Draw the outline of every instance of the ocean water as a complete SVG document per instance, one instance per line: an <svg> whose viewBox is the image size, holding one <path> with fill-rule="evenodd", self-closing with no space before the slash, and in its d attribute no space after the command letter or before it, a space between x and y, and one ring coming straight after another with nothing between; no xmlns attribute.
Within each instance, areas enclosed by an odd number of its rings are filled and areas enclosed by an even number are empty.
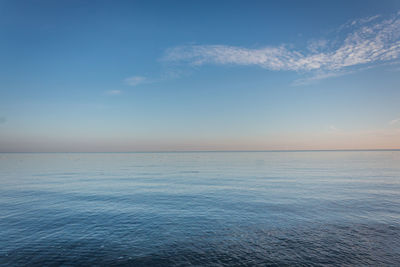
<svg viewBox="0 0 400 267"><path fill-rule="evenodd" d="M309 266L349 265L400 266L400 151L337 151L333 152L228 152L176 153L52 153L0 154L0 265L7 266L206 266L302 265Z"/></svg>

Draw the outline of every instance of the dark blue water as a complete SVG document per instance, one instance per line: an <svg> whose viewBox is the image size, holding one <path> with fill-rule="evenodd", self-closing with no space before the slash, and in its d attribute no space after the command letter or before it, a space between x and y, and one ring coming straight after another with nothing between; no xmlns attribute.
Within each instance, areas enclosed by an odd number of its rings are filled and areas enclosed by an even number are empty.
<svg viewBox="0 0 400 267"><path fill-rule="evenodd" d="M0 154L0 264L6 266L45 266L104 265L152 266L295 265L349 265L400 266L400 151L370 152L289 152L183 153L27 154Z"/></svg>

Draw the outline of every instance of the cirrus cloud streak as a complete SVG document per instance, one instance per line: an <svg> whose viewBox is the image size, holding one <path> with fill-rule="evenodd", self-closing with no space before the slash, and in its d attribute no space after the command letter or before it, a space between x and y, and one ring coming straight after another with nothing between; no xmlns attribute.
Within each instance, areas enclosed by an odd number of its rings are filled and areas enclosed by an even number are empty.
<svg viewBox="0 0 400 267"><path fill-rule="evenodd" d="M225 45L188 45L175 47L167 50L163 58L164 61L186 64L193 66L199 66L207 64L226 65L241 65L248 66L255 65L269 70L278 71L319 72L339 72L351 67L394 60L400 58L400 12L390 18L378 20L378 16L357 20L346 26L347 33L343 34L343 29L340 30L342 37L339 43L333 41L321 44L315 49L310 49L307 51L299 49L290 49L284 45L273 47L264 47L256 49Z"/></svg>

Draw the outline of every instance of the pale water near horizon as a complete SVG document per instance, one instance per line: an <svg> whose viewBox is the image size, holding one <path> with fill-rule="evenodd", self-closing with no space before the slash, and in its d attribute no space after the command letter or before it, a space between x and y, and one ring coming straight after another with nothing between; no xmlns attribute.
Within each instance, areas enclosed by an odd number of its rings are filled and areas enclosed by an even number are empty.
<svg viewBox="0 0 400 267"><path fill-rule="evenodd" d="M210 266L297 265L316 266L327 265L400 266L400 151L341 151L335 152L235 152L169 153L47 153L0 154L0 266L189 266Z"/></svg>

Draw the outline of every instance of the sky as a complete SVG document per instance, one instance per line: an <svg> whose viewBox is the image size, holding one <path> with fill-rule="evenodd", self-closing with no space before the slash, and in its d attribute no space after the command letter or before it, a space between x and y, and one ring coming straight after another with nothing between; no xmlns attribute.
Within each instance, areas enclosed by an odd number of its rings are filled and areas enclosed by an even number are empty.
<svg viewBox="0 0 400 267"><path fill-rule="evenodd" d="M96 152L228 150L400 149L400 1L110 1L38 1L0 0L0 152Z"/></svg>

